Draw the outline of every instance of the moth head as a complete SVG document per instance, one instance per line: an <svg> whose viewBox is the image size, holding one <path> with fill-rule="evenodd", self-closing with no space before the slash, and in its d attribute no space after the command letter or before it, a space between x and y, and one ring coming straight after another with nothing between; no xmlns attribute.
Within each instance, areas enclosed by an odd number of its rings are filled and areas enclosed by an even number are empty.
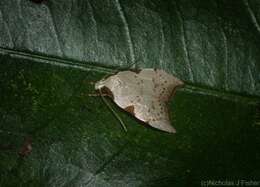
<svg viewBox="0 0 260 187"><path fill-rule="evenodd" d="M114 76L111 76L107 78L101 80L95 83L95 89L98 90L102 89L104 87L108 87L106 88L112 89L121 85L122 84L122 80L121 82L120 78L117 77L117 75L112 75Z"/></svg>
<svg viewBox="0 0 260 187"><path fill-rule="evenodd" d="M106 86L110 85L111 79L110 77L102 79L101 80L95 83L95 90L99 90L103 88L105 86Z"/></svg>
<svg viewBox="0 0 260 187"><path fill-rule="evenodd" d="M105 78L95 83L95 88L96 90L100 90L105 87L110 88L112 88L116 81L115 80L114 76L109 76L111 77Z"/></svg>
<svg viewBox="0 0 260 187"><path fill-rule="evenodd" d="M95 83L95 90L100 90L104 87L106 83L106 79L103 79Z"/></svg>
<svg viewBox="0 0 260 187"><path fill-rule="evenodd" d="M112 81L110 77L109 78L103 79L97 82L96 82L95 86L95 90L99 90L100 92L101 93L106 95L107 96L112 97L110 98L114 99L114 96L112 91L111 90L111 81Z"/></svg>

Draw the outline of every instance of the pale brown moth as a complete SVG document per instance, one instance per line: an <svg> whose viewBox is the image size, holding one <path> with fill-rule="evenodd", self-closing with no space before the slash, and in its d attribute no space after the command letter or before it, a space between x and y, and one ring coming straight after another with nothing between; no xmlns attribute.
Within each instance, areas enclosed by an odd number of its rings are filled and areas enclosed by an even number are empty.
<svg viewBox="0 0 260 187"><path fill-rule="evenodd" d="M101 94L106 95L112 98L115 103L121 108L128 112L138 119L146 123L155 128L171 133L175 133L176 131L170 123L169 113L167 104L172 96L173 96L177 88L184 85L183 81L180 80L172 75L169 74L162 70L156 69L143 69L137 72L131 71L121 71L117 73L99 81L95 83L95 89L100 91Z"/></svg>

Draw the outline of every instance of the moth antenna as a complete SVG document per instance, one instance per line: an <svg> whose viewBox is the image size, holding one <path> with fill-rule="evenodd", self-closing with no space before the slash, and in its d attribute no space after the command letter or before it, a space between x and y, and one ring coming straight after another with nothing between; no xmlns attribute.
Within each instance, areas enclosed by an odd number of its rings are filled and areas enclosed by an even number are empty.
<svg viewBox="0 0 260 187"><path fill-rule="evenodd" d="M126 126L120 117L111 106L106 99L102 93L100 89L98 89L101 97L103 101L111 111L113 114L117 119L117 121L118 119L120 123L125 132L127 132L127 130Z"/></svg>

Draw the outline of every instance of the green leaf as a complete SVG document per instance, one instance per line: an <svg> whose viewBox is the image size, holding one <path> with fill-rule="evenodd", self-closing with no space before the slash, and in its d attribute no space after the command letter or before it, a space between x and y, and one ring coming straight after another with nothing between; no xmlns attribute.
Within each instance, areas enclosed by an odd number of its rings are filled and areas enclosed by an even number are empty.
<svg viewBox="0 0 260 187"><path fill-rule="evenodd" d="M93 62L106 65L126 66L136 61L138 67L155 67L166 70L189 82L222 90L260 96L260 79L259 75L260 67L260 4L258 0L240 0L236 1L216 0L209 1L203 0L164 0L160 1L154 0L133 1L123 0L113 0L105 1L101 0L89 1L82 0L70 1L59 0L53 1L47 0L40 4L29 1L17 1L1 0L0 5L0 47L9 48L22 51L26 51L81 61L80 63Z"/></svg>
<svg viewBox="0 0 260 187"><path fill-rule="evenodd" d="M259 124L260 68L260 39L259 12L260 4L255 0L227 1L198 1L192 0L178 1L163 0L159 2L154 0L134 1L119 0L109 1L85 1L81 0L71 1L45 1L39 4L28 1L17 1L1 0L0 6L0 186L192 186L204 184L210 181L225 181L252 180L259 181L260 171L260 128ZM99 97L89 97L88 94L94 92L94 87L90 84L119 69L127 67L135 61L137 67L162 68L186 81L186 86L178 91L169 105L172 123L178 132L174 135L162 132L149 127L141 123L114 105L112 101L109 102L127 126L128 132L123 131L120 124ZM26 156L19 155L27 138L31 138L32 151Z"/></svg>
<svg viewBox="0 0 260 187"><path fill-rule="evenodd" d="M178 91L170 105L172 121L177 130L177 135L168 134L154 129L148 128L120 110L115 108L127 125L128 133L124 132L118 122L104 104L100 98L88 97L87 94L95 90L89 82L98 80L105 75L99 70L92 67L73 68L61 61L34 61L26 57L13 57L9 55L1 55L1 63L0 78L1 92L0 119L1 157L0 162L1 186L13 185L76 186L84 185L121 186L127 185L134 186L148 186L162 184L168 185L175 184L197 183L201 180L230 178L241 179L257 177L259 173L259 125L254 124L254 118L257 100L236 95L231 95L188 86L184 89ZM18 154L27 136L32 139L32 153L22 159Z"/></svg>

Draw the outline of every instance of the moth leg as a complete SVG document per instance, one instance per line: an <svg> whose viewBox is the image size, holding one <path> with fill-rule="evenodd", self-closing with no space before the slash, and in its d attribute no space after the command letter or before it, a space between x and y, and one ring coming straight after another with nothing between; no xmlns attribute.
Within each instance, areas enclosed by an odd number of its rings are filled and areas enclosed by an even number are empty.
<svg viewBox="0 0 260 187"><path fill-rule="evenodd" d="M121 125L125 132L127 132L127 130L126 126L121 118L112 107L106 99L106 98L102 96L102 93L100 89L99 88L99 92L103 101L111 111L113 114L119 121Z"/></svg>

